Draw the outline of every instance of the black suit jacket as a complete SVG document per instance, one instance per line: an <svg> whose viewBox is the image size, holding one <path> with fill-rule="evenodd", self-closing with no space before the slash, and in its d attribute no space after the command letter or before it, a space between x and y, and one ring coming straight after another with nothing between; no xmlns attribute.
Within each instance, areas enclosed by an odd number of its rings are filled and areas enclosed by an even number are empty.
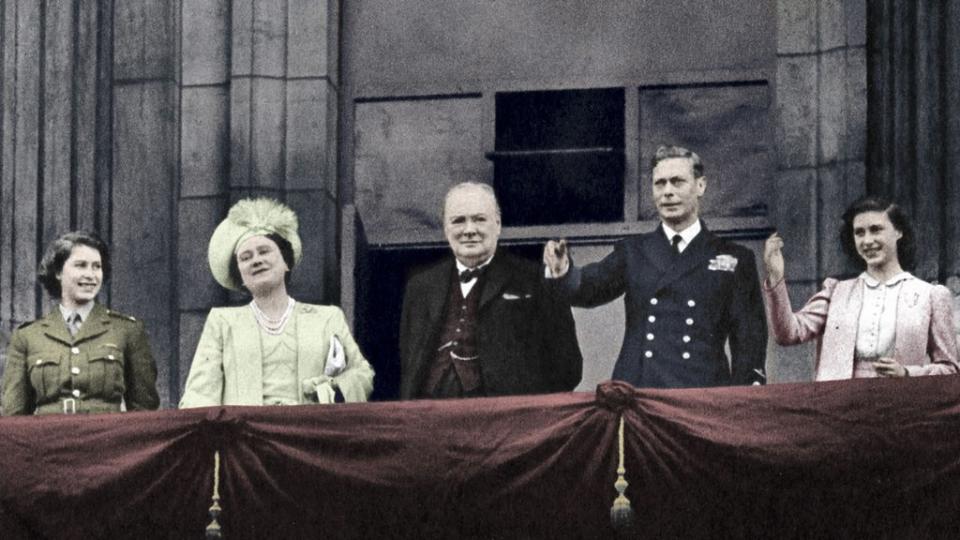
<svg viewBox="0 0 960 540"><path fill-rule="evenodd" d="M582 361L570 307L554 294L550 295L544 284L541 266L498 249L482 278L478 311L477 342L484 391L490 396L570 391L580 382L582 371ZM448 258L413 275L408 281L405 292L400 326L401 399L415 398L427 375L437 347L452 278L456 268L454 258Z"/></svg>
<svg viewBox="0 0 960 540"><path fill-rule="evenodd" d="M555 285L572 305L587 307L603 304L625 294L626 332L612 377L640 387L675 388L765 383L765 358L767 331L754 256L749 249L715 236L704 227L682 253L677 255L662 229L628 238L617 243L612 253L600 261L580 268L574 267ZM732 358L728 359L723 347L728 339Z"/></svg>

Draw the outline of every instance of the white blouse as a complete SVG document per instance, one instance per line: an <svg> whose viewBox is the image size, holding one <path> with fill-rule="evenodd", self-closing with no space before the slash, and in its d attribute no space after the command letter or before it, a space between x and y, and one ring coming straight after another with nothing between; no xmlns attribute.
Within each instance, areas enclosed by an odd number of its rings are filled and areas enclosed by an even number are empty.
<svg viewBox="0 0 960 540"><path fill-rule="evenodd" d="M865 272L858 277L864 282L862 307L859 315L856 345L856 357L862 359L871 359L886 356L892 356L895 341L898 298L904 282L915 277L904 271L883 284Z"/></svg>

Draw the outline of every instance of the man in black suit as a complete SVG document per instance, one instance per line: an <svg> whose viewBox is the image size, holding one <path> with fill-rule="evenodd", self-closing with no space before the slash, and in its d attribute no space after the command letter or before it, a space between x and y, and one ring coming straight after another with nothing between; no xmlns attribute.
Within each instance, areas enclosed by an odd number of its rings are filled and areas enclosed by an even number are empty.
<svg viewBox="0 0 960 540"><path fill-rule="evenodd" d="M574 306L591 307L607 303L625 294L626 332L612 377L640 387L669 388L764 384L767 333L754 256L749 249L713 235L699 219L699 202L707 186L699 156L688 149L662 145L653 157L652 196L663 224L655 230L619 241L613 252L601 261L580 268L570 265L564 240L547 242L543 259L553 286ZM728 341L731 355L728 360L724 347Z"/></svg>
<svg viewBox="0 0 960 540"><path fill-rule="evenodd" d="M401 399L472 397L571 391L581 379L582 359L569 306L546 294L541 266L496 248L501 229L499 208L492 188L485 184L467 182L451 187L446 196L443 215L444 233L454 255L414 275L408 282L405 292L400 329Z"/></svg>

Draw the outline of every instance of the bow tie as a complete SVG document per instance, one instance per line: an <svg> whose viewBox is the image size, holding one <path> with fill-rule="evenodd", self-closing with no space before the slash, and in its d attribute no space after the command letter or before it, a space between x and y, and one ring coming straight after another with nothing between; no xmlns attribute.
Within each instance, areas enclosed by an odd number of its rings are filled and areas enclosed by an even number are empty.
<svg viewBox="0 0 960 540"><path fill-rule="evenodd" d="M484 272L485 267L479 267L465 270L459 273L459 279L461 283L466 283L474 279L481 277Z"/></svg>

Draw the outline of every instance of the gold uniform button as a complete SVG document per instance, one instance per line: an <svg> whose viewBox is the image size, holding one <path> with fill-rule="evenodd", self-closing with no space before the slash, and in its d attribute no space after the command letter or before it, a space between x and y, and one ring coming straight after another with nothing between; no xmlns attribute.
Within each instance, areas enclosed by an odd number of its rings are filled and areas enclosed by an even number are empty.
<svg viewBox="0 0 960 540"><path fill-rule="evenodd" d="M687 305L692 308L693 307L695 307L696 303L693 299L689 299L691 300L688 300Z"/></svg>
<svg viewBox="0 0 960 540"><path fill-rule="evenodd" d="M644 354L646 358L652 358L653 356L653 352L648 350L647 349Z"/></svg>
<svg viewBox="0 0 960 540"><path fill-rule="evenodd" d="M685 321L688 326L692 326L694 324L694 320L691 318L687 318L686 321Z"/></svg>
<svg viewBox="0 0 960 540"><path fill-rule="evenodd" d="M650 300L650 304L653 305L657 305L658 303L658 299L656 298L651 298Z"/></svg>
<svg viewBox="0 0 960 540"><path fill-rule="evenodd" d="M38 359L37 361L36 359L35 365L40 366L38 365L42 365L43 361L42 359Z"/></svg>
<svg viewBox="0 0 960 540"><path fill-rule="evenodd" d="M73 375L79 375L80 373L80 368L78 367L72 367L71 370L70 370Z"/></svg>
<svg viewBox="0 0 960 540"><path fill-rule="evenodd" d="M688 343L691 341L691 337L688 335L684 335L682 338L683 342Z"/></svg>
<svg viewBox="0 0 960 540"><path fill-rule="evenodd" d="M649 334L646 334L646 339L650 341L654 340L655 335L651 333L647 333Z"/></svg>
<svg viewBox="0 0 960 540"><path fill-rule="evenodd" d="M78 398L82 395L81 394L80 390L76 389L72 391L72 395L77 398Z"/></svg>
<svg viewBox="0 0 960 540"><path fill-rule="evenodd" d="M115 360L115 356L111 354L110 354L106 357L110 360Z"/></svg>
<svg viewBox="0 0 960 540"><path fill-rule="evenodd" d="M682 354L682 358L685 359L689 359L691 355L690 354L689 352L683 352Z"/></svg>
<svg viewBox="0 0 960 540"><path fill-rule="evenodd" d="M75 347L72 347L71 349L71 353L76 355L77 354L81 353L80 352L79 348Z"/></svg>
<svg viewBox="0 0 960 540"><path fill-rule="evenodd" d="M654 315L650 315L648 318L648 320L651 324L652 323L656 321L656 317Z"/></svg>

